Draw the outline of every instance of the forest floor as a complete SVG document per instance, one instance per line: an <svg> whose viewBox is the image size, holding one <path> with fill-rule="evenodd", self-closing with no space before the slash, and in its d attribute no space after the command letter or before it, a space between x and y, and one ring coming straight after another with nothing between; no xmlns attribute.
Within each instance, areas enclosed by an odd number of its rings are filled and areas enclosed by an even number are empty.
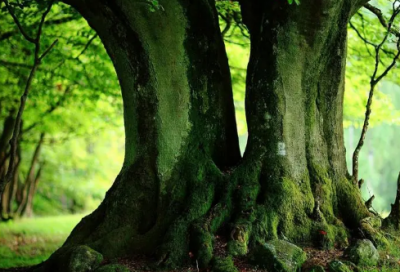
<svg viewBox="0 0 400 272"><path fill-rule="evenodd" d="M81 214L71 215L37 218L27 219L23 219L16 221L11 221L0 224L0 269L5 268L31 266L39 263L47 259L65 240L73 228L80 220L84 216Z"/></svg>
<svg viewBox="0 0 400 272"><path fill-rule="evenodd" d="M17 221L4 223L0 224L0 272L19 272L26 271L26 267L32 266L40 263L48 258L65 240L73 228L79 221L83 215L69 215L65 216L59 216L29 219L24 219ZM394 244L389 248L380 252L381 256L380 260L379 267L375 268L359 270L361 272L391 272L400 271L400 244ZM307 271L312 265L320 265L326 268L329 261L342 259L343 251L334 249L330 250L323 250L307 247L302 247L307 254L308 259L304 265L302 271ZM149 271L153 270L147 267L148 259L139 257L115 260L106 260L105 263L117 262L126 266L133 271ZM240 272L266 272L266 270L257 269L248 265L245 259L237 257L234 261ZM216 251L216 255L225 256L226 241L217 236ZM193 260L192 265L172 272L207 272L207 270L197 270L195 259Z"/></svg>

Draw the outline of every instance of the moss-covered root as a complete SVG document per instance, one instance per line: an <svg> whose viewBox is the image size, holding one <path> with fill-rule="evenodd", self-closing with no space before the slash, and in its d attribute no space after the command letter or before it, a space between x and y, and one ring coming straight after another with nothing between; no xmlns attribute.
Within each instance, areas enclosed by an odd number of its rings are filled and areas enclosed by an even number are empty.
<svg viewBox="0 0 400 272"><path fill-rule="evenodd" d="M234 263L232 257L228 256L229 257L221 258L223 257L218 257L214 258L211 264L211 271L214 272L238 272L238 269L236 268Z"/></svg>
<svg viewBox="0 0 400 272"><path fill-rule="evenodd" d="M362 200L359 188L350 181L346 179L341 179L343 180L339 180L336 186L338 208L340 216L343 218L343 221L348 228L353 229L357 229L360 227L360 223L363 219L371 216L371 213L370 213Z"/></svg>
<svg viewBox="0 0 400 272"><path fill-rule="evenodd" d="M96 272L130 272L130 270L126 267L122 265L116 264L111 264L100 267L94 271Z"/></svg>
<svg viewBox="0 0 400 272"><path fill-rule="evenodd" d="M362 235L372 241L375 246L378 247L383 247L385 248L391 245L389 242L386 238L384 234L381 229L382 225L382 219L378 216L373 216L365 218L360 222L360 230L362 231Z"/></svg>
<svg viewBox="0 0 400 272"><path fill-rule="evenodd" d="M228 243L228 251L231 255L236 256L242 256L247 254L248 252L248 246L251 233L251 224L246 224L243 222L244 223L240 225L236 225L232 230L230 234L230 239Z"/></svg>
<svg viewBox="0 0 400 272"><path fill-rule="evenodd" d="M191 247L192 247L197 261L200 268L206 268L212 259L213 257L213 236L210 231L209 227L206 223L202 224L198 223L193 225L191 235L192 236L191 243Z"/></svg>
<svg viewBox="0 0 400 272"><path fill-rule="evenodd" d="M98 268L103 260L103 256L98 252L85 245L79 245L81 246L69 247L63 247L54 253L49 260L42 265L32 271L37 272L50 272L54 271L61 272L80 272L93 271Z"/></svg>

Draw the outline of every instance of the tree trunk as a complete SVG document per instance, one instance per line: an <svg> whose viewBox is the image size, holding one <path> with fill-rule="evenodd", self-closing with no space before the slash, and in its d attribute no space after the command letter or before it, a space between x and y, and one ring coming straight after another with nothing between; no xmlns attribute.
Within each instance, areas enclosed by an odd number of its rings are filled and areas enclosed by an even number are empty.
<svg viewBox="0 0 400 272"><path fill-rule="evenodd" d="M18 189L18 181L19 167L21 160L20 140L18 143L17 155L15 159L15 169L14 176L11 182L7 184L1 198L1 218L4 220L9 220L13 218L14 216L13 205L16 197L16 193ZM3 166L5 170L7 165L5 162Z"/></svg>
<svg viewBox="0 0 400 272"><path fill-rule="evenodd" d="M40 167L37 172L35 177L31 184L27 198L27 200L26 207L24 211L23 216L30 217L34 216L33 215L33 202L34 196L36 192L38 183L40 179L42 170L42 167Z"/></svg>
<svg viewBox="0 0 400 272"><path fill-rule="evenodd" d="M251 56L248 69L246 103L249 134L248 147L244 156L244 161L249 161L252 166L256 160L260 162L255 170L255 180L246 180L250 187L242 193L250 196L257 215L252 220L262 221L255 226L242 218L238 221L245 221L250 232L251 225L260 239L276 237L281 233L292 240L311 240L318 235L318 230L325 230L331 243L345 235L343 225L354 228L358 226L361 219L370 215L361 200L359 191L348 179L346 166L342 124L347 25L354 8L346 1L301 1L300 6L291 6L285 1L260 1L255 5L251 5L255 2L243 1L242 8L244 21L250 30L251 38Z"/></svg>
<svg viewBox="0 0 400 272"><path fill-rule="evenodd" d="M11 111L7 117L4 122L3 129L0 138L0 179L5 176L7 170L8 158L7 153L9 142L11 138L15 122L15 118L14 117L15 111ZM1 219L5 220L9 220L9 212L10 208L9 204L12 188L10 184L6 184L4 190L0 196L1 201L0 203L1 207L0 211Z"/></svg>
<svg viewBox="0 0 400 272"><path fill-rule="evenodd" d="M30 201L32 201L34 190L35 184L36 166L37 166L41 151L44 138L45 134L41 132L40 138L35 149L27 175L25 181L22 191L22 199L15 213L16 216L22 216L26 215L27 208Z"/></svg>
<svg viewBox="0 0 400 272"><path fill-rule="evenodd" d="M15 116L14 118L15 112L15 110L11 110L13 111L10 111L9 116L5 119L2 133L0 137L0 154L1 154L5 153L8 148L10 139L11 139L12 133L14 128L15 120ZM0 161L2 161L1 159L0 157Z"/></svg>
<svg viewBox="0 0 400 272"><path fill-rule="evenodd" d="M342 118L346 48L346 25L354 10L347 0L318 2L305 0L298 6L290 6L284 1L246 1L242 3L243 17L251 33L251 57L248 70L246 104L249 132L249 142L243 160L240 159L229 70L213 0L188 1L174 0L160 0L158 5L143 1L118 1L70 0L71 4L85 17L101 38L115 66L122 90L126 135L125 161L121 171L100 207L80 222L62 247L41 267L42 271L69 271L65 264L73 256L72 252L77 245L87 245L109 258L138 254L157 253L159 263L169 267L182 265L189 260L188 251L193 252L201 267L207 266L213 255L213 235L218 231L229 239L228 250L231 255L244 255L254 243L283 235L296 242L317 242L319 229L326 231L331 245L336 242L345 242L347 235L346 228L358 228L360 220L370 215L361 200L358 188L347 179L343 138Z"/></svg>
<svg viewBox="0 0 400 272"><path fill-rule="evenodd" d="M19 169L21 162L22 157L21 156L21 144L20 146L21 138L18 142L17 153L15 160L16 165L15 168L14 176L11 182L11 189L9 201L9 210L8 212L13 218L14 214L13 216L14 211L12 209L14 202L18 205L20 204L17 200L17 195L19 188Z"/></svg>
<svg viewBox="0 0 400 272"><path fill-rule="evenodd" d="M4 191L3 190L0 206L1 204L0 216L1 214L1 220L6 221L10 219L9 209L10 209L9 203L11 190L11 185L10 183L6 185Z"/></svg>
<svg viewBox="0 0 400 272"><path fill-rule="evenodd" d="M395 200L393 204L391 204L391 211L389 215L383 222L384 227L387 228L393 228L398 231L399 229L400 231L400 173L399 173L397 181L397 191Z"/></svg>

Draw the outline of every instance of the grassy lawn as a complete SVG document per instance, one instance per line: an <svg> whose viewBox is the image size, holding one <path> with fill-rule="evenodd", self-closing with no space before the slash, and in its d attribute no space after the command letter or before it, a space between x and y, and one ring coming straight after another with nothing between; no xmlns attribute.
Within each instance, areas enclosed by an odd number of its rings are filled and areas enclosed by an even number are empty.
<svg viewBox="0 0 400 272"><path fill-rule="evenodd" d="M51 253L61 246L75 225L79 222L83 215L64 215L66 216L45 217L41 218L23 219L14 222L0 223L0 268L5 268L35 265L47 259Z"/></svg>

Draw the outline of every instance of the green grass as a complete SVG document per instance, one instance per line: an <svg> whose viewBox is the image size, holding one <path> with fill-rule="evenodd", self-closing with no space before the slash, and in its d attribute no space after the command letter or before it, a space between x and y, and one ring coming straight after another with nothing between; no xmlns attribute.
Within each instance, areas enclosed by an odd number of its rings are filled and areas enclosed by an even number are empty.
<svg viewBox="0 0 400 272"><path fill-rule="evenodd" d="M16 221L11 221L4 223L0 223L0 268L5 268L27 266L31 266L39 263L47 259L54 251L60 247L74 227L84 215L66 215L64 216L45 217L41 218L23 219Z"/></svg>

